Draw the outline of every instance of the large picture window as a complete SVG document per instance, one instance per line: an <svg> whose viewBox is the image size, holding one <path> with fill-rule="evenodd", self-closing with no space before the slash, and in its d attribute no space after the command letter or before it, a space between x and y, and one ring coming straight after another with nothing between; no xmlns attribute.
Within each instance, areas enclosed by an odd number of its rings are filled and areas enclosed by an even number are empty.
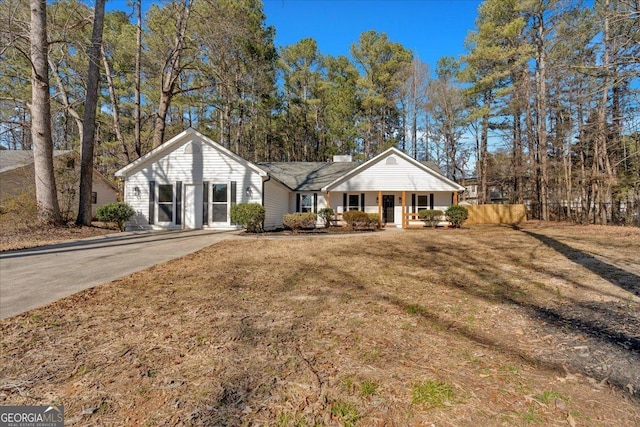
<svg viewBox="0 0 640 427"><path fill-rule="evenodd" d="M212 221L215 223L227 223L228 201L228 197L227 184L214 184L212 187Z"/></svg>
<svg viewBox="0 0 640 427"><path fill-rule="evenodd" d="M174 196L173 185L158 185L158 222L173 222L173 206Z"/></svg>

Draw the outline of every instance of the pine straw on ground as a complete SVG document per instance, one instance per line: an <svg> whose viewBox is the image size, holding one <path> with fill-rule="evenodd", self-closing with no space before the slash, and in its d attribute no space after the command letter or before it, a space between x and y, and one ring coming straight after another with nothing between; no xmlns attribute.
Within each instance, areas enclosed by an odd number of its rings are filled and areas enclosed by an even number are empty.
<svg viewBox="0 0 640 427"><path fill-rule="evenodd" d="M49 226L24 226L16 225L15 221L10 222L0 221L0 252L5 251L23 249L59 243L66 241L103 235L118 232L115 229L106 227L103 223L96 223L91 227L70 225L57 227Z"/></svg>
<svg viewBox="0 0 640 427"><path fill-rule="evenodd" d="M638 229L531 224L521 228L478 226L460 230L423 230L330 237L315 236L280 239L245 237L228 241L1 322L0 404L64 404L68 425L219 425L286 426L323 425L406 426L416 425L483 426L636 426L640 424L640 321Z"/></svg>

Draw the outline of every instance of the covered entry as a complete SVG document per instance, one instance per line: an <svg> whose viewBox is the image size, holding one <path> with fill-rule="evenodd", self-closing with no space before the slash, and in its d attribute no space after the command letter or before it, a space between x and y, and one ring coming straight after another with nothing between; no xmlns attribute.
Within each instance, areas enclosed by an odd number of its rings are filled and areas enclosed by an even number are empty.
<svg viewBox="0 0 640 427"><path fill-rule="evenodd" d="M382 219L384 223L395 223L395 217L394 213L395 209L395 195L382 195L382 211L383 217Z"/></svg>
<svg viewBox="0 0 640 427"><path fill-rule="evenodd" d="M184 228L189 229L200 229L203 225L203 188L202 184L186 184L184 187Z"/></svg>

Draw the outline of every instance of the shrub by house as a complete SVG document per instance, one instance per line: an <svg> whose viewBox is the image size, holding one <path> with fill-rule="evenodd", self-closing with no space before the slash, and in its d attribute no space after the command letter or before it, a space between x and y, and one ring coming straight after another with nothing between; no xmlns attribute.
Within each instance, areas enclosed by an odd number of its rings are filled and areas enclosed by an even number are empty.
<svg viewBox="0 0 640 427"><path fill-rule="evenodd" d="M116 202L108 203L99 207L96 213L97 219L104 222L116 224L120 231L125 231L125 222L131 218L135 213L134 209L126 203Z"/></svg>
<svg viewBox="0 0 640 427"><path fill-rule="evenodd" d="M255 203L239 203L231 207L230 216L231 221L242 226L247 232L254 233L258 233L262 231L265 218L265 209L262 205Z"/></svg>
<svg viewBox="0 0 640 427"><path fill-rule="evenodd" d="M314 228L317 220L317 215L311 212L307 212L301 213L292 213L284 215L283 222L286 227L296 232L303 229L310 229Z"/></svg>

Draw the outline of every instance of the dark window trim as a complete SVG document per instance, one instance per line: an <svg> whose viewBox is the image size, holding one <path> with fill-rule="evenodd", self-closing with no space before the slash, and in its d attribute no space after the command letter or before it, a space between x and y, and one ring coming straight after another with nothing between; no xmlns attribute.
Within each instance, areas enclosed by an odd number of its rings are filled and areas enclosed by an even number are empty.
<svg viewBox="0 0 640 427"><path fill-rule="evenodd" d="M182 225L182 181L177 181L175 187L175 191L174 195L175 203L176 207L174 216L176 225Z"/></svg>
<svg viewBox="0 0 640 427"><path fill-rule="evenodd" d="M317 193L296 193L296 201L295 212L298 212L296 213L302 212L302 200L303 196L312 196L311 212L316 213L317 213L318 210L317 205L318 201L318 197Z"/></svg>
<svg viewBox="0 0 640 427"><path fill-rule="evenodd" d="M204 180L203 185L203 224L209 225L209 182Z"/></svg>
<svg viewBox="0 0 640 427"><path fill-rule="evenodd" d="M151 225L155 224L155 181L149 181L149 224Z"/></svg>

